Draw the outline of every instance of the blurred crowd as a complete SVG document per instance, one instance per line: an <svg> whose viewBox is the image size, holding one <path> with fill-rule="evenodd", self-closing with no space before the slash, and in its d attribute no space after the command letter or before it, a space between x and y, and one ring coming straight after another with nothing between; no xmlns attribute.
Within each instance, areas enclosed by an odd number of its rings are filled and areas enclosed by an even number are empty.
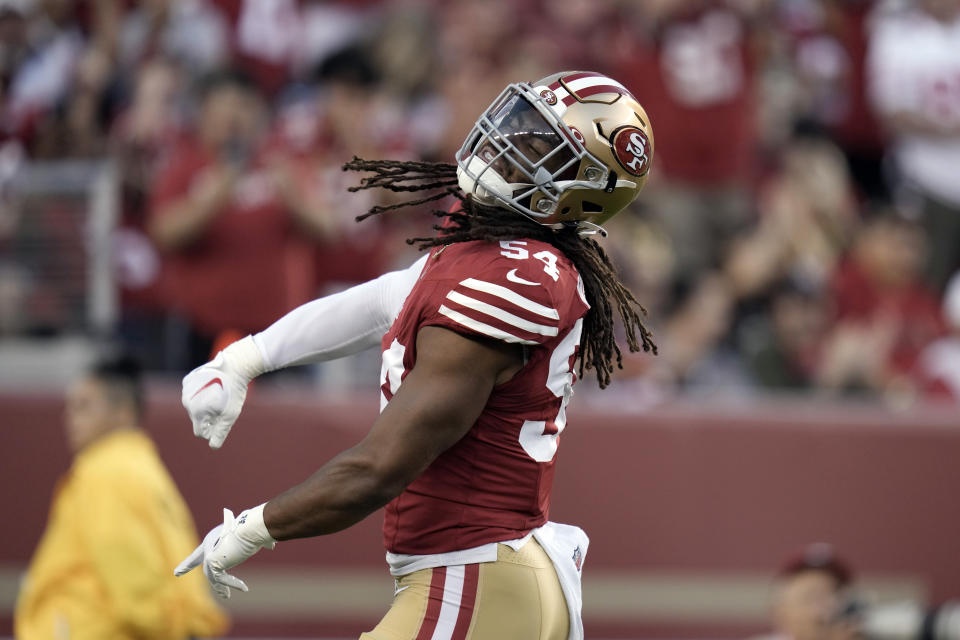
<svg viewBox="0 0 960 640"><path fill-rule="evenodd" d="M73 158L114 158L121 176L121 215L114 236L112 261L122 295L117 335L157 370L183 371L207 359L220 344L261 329L295 305L413 261L405 238L429 233L431 207L354 222L382 195L345 190L358 179L340 169L352 157L450 161L479 113L509 81L533 80L564 68L605 72L627 85L645 107L655 128L656 152L648 186L630 212L614 219L605 245L649 312L661 356L626 356L619 386L653 399L674 393L725 394L810 390L885 398L896 403L960 396L960 113L960 0L484 0L0 0L0 180L16 172L7 165ZM0 246L11 227L0 220Z"/></svg>

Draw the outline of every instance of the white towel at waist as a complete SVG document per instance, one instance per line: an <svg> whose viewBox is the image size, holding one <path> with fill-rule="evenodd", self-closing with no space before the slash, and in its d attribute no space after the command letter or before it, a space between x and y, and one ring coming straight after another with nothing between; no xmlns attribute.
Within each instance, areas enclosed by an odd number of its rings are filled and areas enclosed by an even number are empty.
<svg viewBox="0 0 960 640"><path fill-rule="evenodd" d="M533 536L547 553L555 568L565 597L570 618L570 625L568 640L583 640L581 573L589 545L589 538L583 530L575 526L551 522L547 523L541 527L533 530Z"/></svg>

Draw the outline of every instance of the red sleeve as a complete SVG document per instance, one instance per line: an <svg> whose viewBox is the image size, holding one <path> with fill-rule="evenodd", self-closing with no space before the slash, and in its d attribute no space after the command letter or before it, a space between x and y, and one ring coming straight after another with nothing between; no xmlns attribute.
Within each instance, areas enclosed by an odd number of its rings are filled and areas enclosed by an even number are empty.
<svg viewBox="0 0 960 640"><path fill-rule="evenodd" d="M460 333L527 345L545 344L564 334L589 309L578 293L579 275L570 262L551 246L531 241L512 241L507 249L495 243L478 242L449 245L424 276L431 288L421 312L421 326L432 325L445 327Z"/></svg>

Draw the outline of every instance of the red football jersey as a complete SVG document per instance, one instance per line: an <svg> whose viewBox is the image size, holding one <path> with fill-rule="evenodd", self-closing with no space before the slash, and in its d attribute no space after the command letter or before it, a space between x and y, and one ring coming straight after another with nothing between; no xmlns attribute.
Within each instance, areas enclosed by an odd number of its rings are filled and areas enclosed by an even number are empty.
<svg viewBox="0 0 960 640"><path fill-rule="evenodd" d="M509 381L494 388L484 410L468 433L440 456L385 509L384 540L387 551L405 554L431 554L471 548L487 543L518 538L547 521L558 438L566 423L565 411L576 378L573 368L579 346L583 317L589 308L578 272L570 260L549 244L531 240L514 240L495 243L480 241L457 243L435 249L389 332L383 337L383 365L381 375L382 407L391 399L416 363L416 337L423 326L439 326L464 334L526 345L525 366Z"/></svg>

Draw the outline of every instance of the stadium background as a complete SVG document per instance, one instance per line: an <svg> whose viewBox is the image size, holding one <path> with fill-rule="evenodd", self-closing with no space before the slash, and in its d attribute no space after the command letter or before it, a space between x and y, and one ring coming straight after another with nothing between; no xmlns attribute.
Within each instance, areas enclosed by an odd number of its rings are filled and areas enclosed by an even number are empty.
<svg viewBox="0 0 960 640"><path fill-rule="evenodd" d="M375 201L344 190L352 181L338 167L352 156L448 160L480 111L508 81L537 78L561 68L601 70L624 82L647 108L657 137L653 174L637 205L612 223L606 245L649 311L662 355L627 357L623 377L603 393L588 379L579 385L560 455L553 518L582 524L594 539L584 574L588 637L739 637L766 629L768 588L783 558L809 541L834 542L876 598L934 603L960 596L960 516L954 506L960 479L959 311L945 309L945 288L960 236L929 230L931 196L897 170L895 138L881 120L884 67L871 56L878 22L897 19L912 3L845 0L593 0L325 2L286 0L0 0L0 503L6 506L0 565L0 635L8 634L17 583L42 530L52 488L69 461L61 430L62 386L92 354L117 343L137 352L151 370L148 426L203 530L221 506L242 507L275 494L360 437L376 412L377 353L259 380L229 444L217 454L192 437L176 393L179 377L225 341L255 330L287 308L409 262L413 255L402 239L429 231L429 209L353 223ZM325 540L299 541L261 555L241 572L253 590L229 601L236 636L354 635L377 621L391 595L374 515L354 530ZM206 164L234 163L239 191L264 203L256 217L231 214L229 231L212 224L195 244L168 243L157 221L163 205L190 192L192 175L203 176L202 89L216 73L246 88L243 99L216 117L249 124L240 159L232 148ZM937 88L927 116L944 129L943 141L960 147L960 83ZM218 311L193 280L230 290L229 315Z"/></svg>

